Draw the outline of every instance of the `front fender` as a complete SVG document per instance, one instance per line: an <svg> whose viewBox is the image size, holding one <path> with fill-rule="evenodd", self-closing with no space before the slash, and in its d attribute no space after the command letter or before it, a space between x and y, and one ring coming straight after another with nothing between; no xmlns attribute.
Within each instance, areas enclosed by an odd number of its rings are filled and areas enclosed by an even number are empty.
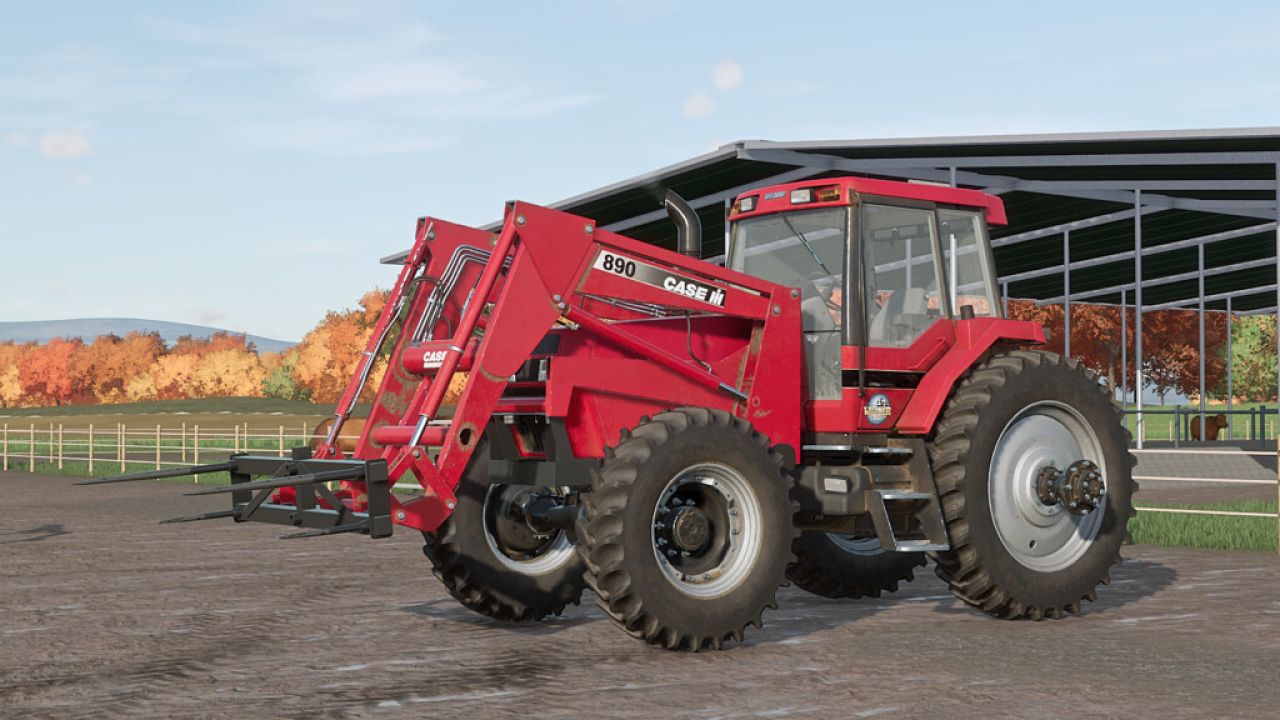
<svg viewBox="0 0 1280 720"><path fill-rule="evenodd" d="M917 387L895 428L896 432L903 434L927 434L932 431L935 422L956 385L992 347L1002 344L1035 345L1044 344L1046 339L1044 328L1037 323L993 318L975 318L955 321L955 342L925 375Z"/></svg>

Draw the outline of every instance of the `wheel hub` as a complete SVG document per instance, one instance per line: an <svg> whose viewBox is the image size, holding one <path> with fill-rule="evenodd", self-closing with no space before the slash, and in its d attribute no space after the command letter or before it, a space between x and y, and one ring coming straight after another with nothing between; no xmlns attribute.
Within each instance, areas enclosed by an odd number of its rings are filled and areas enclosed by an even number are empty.
<svg viewBox="0 0 1280 720"><path fill-rule="evenodd" d="M697 597L717 597L728 592L746 577L761 547L760 517L762 513L758 499L744 477L732 468L714 463L702 463L685 469L674 477L660 495L653 517L653 539L655 556L670 581L684 593Z"/></svg>
<svg viewBox="0 0 1280 720"><path fill-rule="evenodd" d="M1056 467L1049 465L1040 469L1035 481L1037 498L1047 506L1062 505L1073 515L1085 515L1098 507L1105 491L1105 485L1100 471L1096 464L1088 460L1078 460L1070 465L1065 472L1060 472Z"/></svg>
<svg viewBox="0 0 1280 720"><path fill-rule="evenodd" d="M1014 415L999 436L993 449L988 479L988 500L991 518L1002 543L1018 563L1039 572L1054 572L1070 566L1088 550L1101 528L1105 513L1105 462L1098 437L1081 413L1063 402L1045 400L1033 402Z"/></svg>
<svg viewBox="0 0 1280 720"><path fill-rule="evenodd" d="M709 517L705 511L695 506L685 505L675 510L669 514L669 531L673 544L681 550L689 552L697 552L707 545L711 537L711 530Z"/></svg>

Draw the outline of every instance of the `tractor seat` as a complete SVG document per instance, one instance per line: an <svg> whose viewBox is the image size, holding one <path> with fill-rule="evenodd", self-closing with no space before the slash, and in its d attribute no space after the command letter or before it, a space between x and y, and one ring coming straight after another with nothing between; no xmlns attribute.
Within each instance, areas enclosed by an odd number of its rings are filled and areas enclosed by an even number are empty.
<svg viewBox="0 0 1280 720"><path fill-rule="evenodd" d="M805 332L820 332L837 330L838 326L831 316L825 300L819 296L806 298L801 304L801 309L803 328Z"/></svg>
<svg viewBox="0 0 1280 720"><path fill-rule="evenodd" d="M875 346L897 346L914 339L929 321L926 292L924 288L912 288L894 291L872 320L869 327L869 344Z"/></svg>

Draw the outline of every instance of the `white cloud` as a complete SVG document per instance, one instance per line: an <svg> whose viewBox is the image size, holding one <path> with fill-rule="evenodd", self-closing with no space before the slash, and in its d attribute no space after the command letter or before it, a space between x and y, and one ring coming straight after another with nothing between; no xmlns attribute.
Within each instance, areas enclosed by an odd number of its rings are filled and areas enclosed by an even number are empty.
<svg viewBox="0 0 1280 720"><path fill-rule="evenodd" d="M570 91L541 74L524 58L509 57L473 38L453 38L440 34L411 7L394 2L372 13L365 3L305 3L267 4L238 17L230 16L208 24L149 17L142 22L151 33L184 46L192 57L185 64L189 87L221 88L236 85L239 77L267 94L237 93L234 98L210 98L184 104L189 114L214 120L218 134L239 146L360 154L410 154L447 146L485 126L508 125L529 117L553 115L599 101L598 95Z"/></svg>
<svg viewBox="0 0 1280 720"><path fill-rule="evenodd" d="M6 139L7 143L15 147L21 148L26 147L30 144L30 139L24 132L14 131L6 134Z"/></svg>
<svg viewBox="0 0 1280 720"><path fill-rule="evenodd" d="M689 96L685 101L683 107L683 114L687 117L705 117L714 113L716 109L716 104L709 94L699 89Z"/></svg>
<svg viewBox="0 0 1280 720"><path fill-rule="evenodd" d="M451 96L484 89L484 83L467 76L458 70L438 62L418 60L409 62L362 68L347 72L337 71L328 74L319 90L330 99L341 101L355 101L382 98L400 98L438 96Z"/></svg>
<svg viewBox="0 0 1280 720"><path fill-rule="evenodd" d="M42 134L39 139L39 145L40 153L46 157L55 158L66 158L83 157L91 154L92 150L88 137L81 130L69 130L65 131L48 131Z"/></svg>
<svg viewBox="0 0 1280 720"><path fill-rule="evenodd" d="M715 87L722 92L729 92L742 85L744 78L742 67L736 62L726 60L716 63L712 70L712 77Z"/></svg>

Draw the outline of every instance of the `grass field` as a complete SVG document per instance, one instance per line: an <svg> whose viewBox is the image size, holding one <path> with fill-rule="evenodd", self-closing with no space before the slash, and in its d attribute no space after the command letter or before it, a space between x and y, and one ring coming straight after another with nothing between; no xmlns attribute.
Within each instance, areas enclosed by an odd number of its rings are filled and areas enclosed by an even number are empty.
<svg viewBox="0 0 1280 720"><path fill-rule="evenodd" d="M1129 528L1134 543L1224 550L1277 551L1277 522L1276 518L1199 515L1147 512L1140 511L1130 523ZM1276 515L1278 503L1265 501L1239 501L1235 502L1188 505L1177 505L1154 503L1151 507L1238 512L1258 512Z"/></svg>
<svg viewBox="0 0 1280 720"><path fill-rule="evenodd" d="M1275 403L1242 403L1232 405L1232 414L1227 415L1231 439L1236 441L1254 439L1274 439L1276 435L1277 420ZM1198 404L1178 406L1143 405L1145 439L1151 441L1169 441L1174 439L1175 422L1182 421L1181 439L1185 441L1188 437L1187 423L1190 417L1198 415ZM1136 406L1128 405L1125 414L1125 425L1136 439ZM1226 412L1226 404L1207 404L1205 410L1207 416ZM1220 431L1219 439L1224 440L1229 436L1226 428ZM1258 413L1260 409L1268 412L1252 415L1240 414L1250 411ZM1175 409L1180 407L1182 415L1175 415Z"/></svg>

